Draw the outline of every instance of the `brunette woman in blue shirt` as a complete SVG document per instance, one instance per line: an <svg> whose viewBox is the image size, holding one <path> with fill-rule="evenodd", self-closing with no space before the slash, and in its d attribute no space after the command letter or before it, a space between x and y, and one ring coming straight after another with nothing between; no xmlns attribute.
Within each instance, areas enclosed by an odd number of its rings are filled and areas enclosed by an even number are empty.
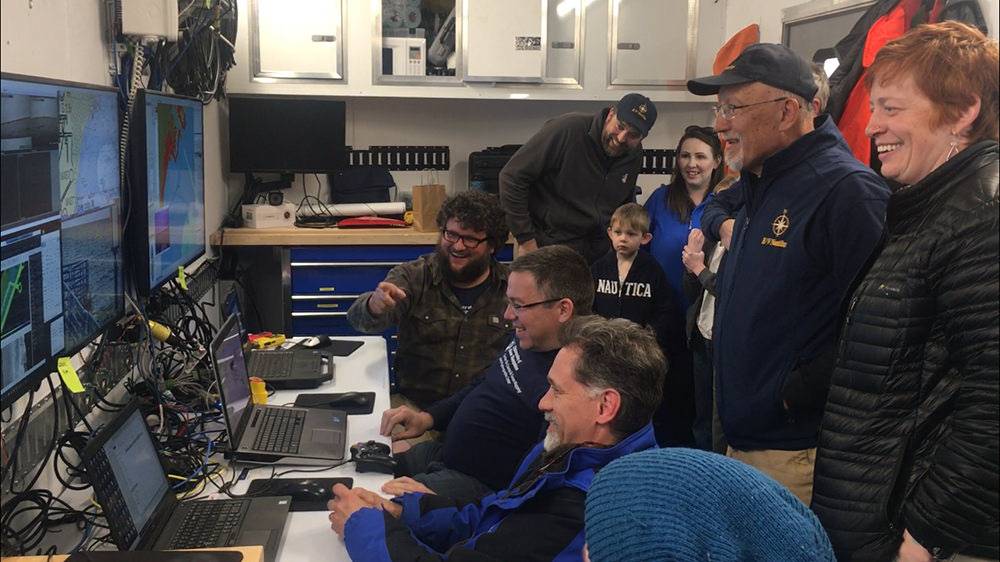
<svg viewBox="0 0 1000 562"><path fill-rule="evenodd" d="M665 387L664 398L654 420L658 443L662 445L693 445L692 425L695 413L691 353L683 339L686 310L691 304L683 293L682 281L685 270L682 261L682 252L691 230L700 227L701 216L715 186L723 178L722 147L717 135L711 127L688 126L678 143L671 183L658 188L644 204L650 218L651 241L648 249L664 270L673 295L678 316L674 319L677 329L670 332L679 334L678 341L670 343L668 351L670 365Z"/></svg>

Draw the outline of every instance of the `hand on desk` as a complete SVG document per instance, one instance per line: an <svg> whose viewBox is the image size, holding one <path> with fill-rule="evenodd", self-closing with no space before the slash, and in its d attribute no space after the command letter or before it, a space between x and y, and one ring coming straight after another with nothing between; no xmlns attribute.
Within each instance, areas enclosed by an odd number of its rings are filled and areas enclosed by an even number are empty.
<svg viewBox="0 0 1000 562"><path fill-rule="evenodd" d="M367 305L370 313L374 316L378 317L386 312L395 308L399 302L407 298L407 293L393 283L383 281L379 283L377 287L369 298Z"/></svg>
<svg viewBox="0 0 1000 562"><path fill-rule="evenodd" d="M341 484L336 484L332 490L335 497L328 502L328 508L331 512L329 516L331 527L339 536L343 537L345 524L352 514L363 508L373 508L385 511L398 518L402 512L402 506L386 499L373 492L363 488L357 488L351 489Z"/></svg>
<svg viewBox="0 0 1000 562"><path fill-rule="evenodd" d="M436 493L423 484L409 477L402 477L391 480L382 486L381 490L385 493L395 496L400 496L404 494L413 492L417 493L432 494Z"/></svg>
<svg viewBox="0 0 1000 562"><path fill-rule="evenodd" d="M391 436L393 441L418 437L433 427L433 418L429 413L418 411L404 405L384 411L382 417L380 429L380 434L384 436ZM403 427L402 431L392 432L397 425Z"/></svg>

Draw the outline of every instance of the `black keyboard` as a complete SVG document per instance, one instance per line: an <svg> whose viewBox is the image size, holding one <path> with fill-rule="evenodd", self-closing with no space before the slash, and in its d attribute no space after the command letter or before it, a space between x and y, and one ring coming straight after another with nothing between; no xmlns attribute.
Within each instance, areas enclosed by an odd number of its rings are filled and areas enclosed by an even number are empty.
<svg viewBox="0 0 1000 562"><path fill-rule="evenodd" d="M283 453L298 453L301 437L307 411L288 408L269 408L256 411L254 422L259 428L254 440L253 449L257 451Z"/></svg>
<svg viewBox="0 0 1000 562"><path fill-rule="evenodd" d="M250 502L246 500L212 500L190 502L190 508L176 532L169 542L169 549L220 547L234 545L239 533L239 528Z"/></svg>
<svg viewBox="0 0 1000 562"><path fill-rule="evenodd" d="M273 379L278 378L287 378L291 376L294 357L293 352L283 351L260 351L251 353L250 375Z"/></svg>
<svg viewBox="0 0 1000 562"><path fill-rule="evenodd" d="M98 497L105 497L104 502L101 507L116 544L121 550L128 550L132 547L138 536L137 531L133 524L132 518L116 480L108 459L102 449L92 457L88 470L88 477Z"/></svg>

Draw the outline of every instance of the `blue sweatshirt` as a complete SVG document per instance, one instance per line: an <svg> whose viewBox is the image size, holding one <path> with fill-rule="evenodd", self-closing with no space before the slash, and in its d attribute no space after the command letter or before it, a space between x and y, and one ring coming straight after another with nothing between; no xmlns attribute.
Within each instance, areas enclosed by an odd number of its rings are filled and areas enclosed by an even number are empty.
<svg viewBox="0 0 1000 562"><path fill-rule="evenodd" d="M736 216L732 246L725 269L720 274L713 336L718 408L727 440L734 448L799 450L814 447L828 387L837 332L842 316L841 305L851 284L881 238L889 190L879 176L856 160L829 117L822 117L815 130L765 160L760 178L745 170L736 189L742 189L744 204Z"/></svg>
<svg viewBox="0 0 1000 562"><path fill-rule="evenodd" d="M547 374L558 350L538 352L521 349L513 336L507 347L482 375L454 395L433 405L427 410L434 419L435 429L446 431L442 453L445 466L474 477L492 489L500 489L508 483L523 456L540 438L544 424L543 414L538 410L538 402L548 389Z"/></svg>

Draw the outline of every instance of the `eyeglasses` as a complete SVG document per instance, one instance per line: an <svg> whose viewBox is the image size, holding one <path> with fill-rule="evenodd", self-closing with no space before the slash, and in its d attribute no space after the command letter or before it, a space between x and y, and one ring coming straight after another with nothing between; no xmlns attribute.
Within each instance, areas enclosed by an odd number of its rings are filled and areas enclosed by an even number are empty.
<svg viewBox="0 0 1000 562"><path fill-rule="evenodd" d="M561 300L567 297L560 297L558 298L549 299L531 303L523 304L516 304L508 300L507 303L510 308L516 313L518 313L523 310L535 307L541 305L546 304L550 304Z"/></svg>
<svg viewBox="0 0 1000 562"><path fill-rule="evenodd" d="M633 127L631 128L616 117L614 134L617 135L623 132L626 133L626 138L630 140L640 140L642 137L638 130Z"/></svg>
<svg viewBox="0 0 1000 562"><path fill-rule="evenodd" d="M786 96L769 100L748 104L741 105L725 104L713 106L713 110L716 116L719 116L725 119L730 120L734 118L736 110L785 100L790 99Z"/></svg>
<svg viewBox="0 0 1000 562"><path fill-rule="evenodd" d="M446 229L442 229L441 232L444 239L450 243L457 243L460 239L466 248L471 249L475 249L482 243L488 240L488 238L478 238L466 235L462 235L456 232Z"/></svg>

